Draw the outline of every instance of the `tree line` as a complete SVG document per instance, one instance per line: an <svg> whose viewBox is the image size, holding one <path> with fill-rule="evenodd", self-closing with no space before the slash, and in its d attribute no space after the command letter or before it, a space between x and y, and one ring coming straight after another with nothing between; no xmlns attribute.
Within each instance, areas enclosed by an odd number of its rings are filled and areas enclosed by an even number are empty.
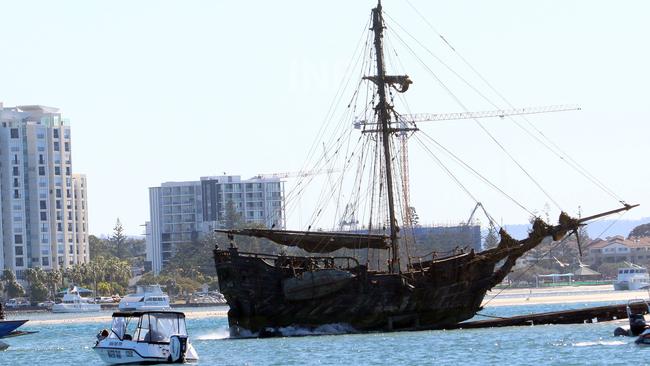
<svg viewBox="0 0 650 366"><path fill-rule="evenodd" d="M15 273L9 269L4 270L0 279L0 289L10 298L28 296L32 302L38 302L55 299L60 292L67 287L75 285L92 289L99 295L123 294L131 277L131 266L128 261L111 258L98 257L87 263L72 266L62 270L58 269L44 270L40 268L27 268L24 273L29 292L17 281Z"/></svg>

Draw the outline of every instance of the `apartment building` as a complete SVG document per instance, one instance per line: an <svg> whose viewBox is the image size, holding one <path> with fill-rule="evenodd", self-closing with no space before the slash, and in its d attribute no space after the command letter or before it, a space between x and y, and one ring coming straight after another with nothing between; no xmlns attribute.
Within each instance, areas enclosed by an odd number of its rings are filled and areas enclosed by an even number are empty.
<svg viewBox="0 0 650 366"><path fill-rule="evenodd" d="M19 279L23 279L23 272L26 268L41 267L45 269L60 268L89 261L86 189L86 178L82 175L72 175L71 134L69 121L63 118L58 108L36 105L5 107L0 103L0 181L1 203L0 236L2 240L0 247L0 269L8 268L15 271Z"/></svg>
<svg viewBox="0 0 650 366"><path fill-rule="evenodd" d="M256 177L243 181L240 176L225 175L202 177L198 181L176 182L167 182L158 187L149 187L150 213L150 221L146 223L147 241L147 259L154 273L159 273L163 266L183 244L196 240L218 228L225 226L227 207L232 203L234 209L245 222L254 223L268 227L284 228L284 184L279 178Z"/></svg>
<svg viewBox="0 0 650 366"><path fill-rule="evenodd" d="M627 239L619 235L602 239L597 239L590 242L586 247L587 256L586 261L591 264L610 263L622 262L625 261L638 264L650 262L650 237L643 237Z"/></svg>

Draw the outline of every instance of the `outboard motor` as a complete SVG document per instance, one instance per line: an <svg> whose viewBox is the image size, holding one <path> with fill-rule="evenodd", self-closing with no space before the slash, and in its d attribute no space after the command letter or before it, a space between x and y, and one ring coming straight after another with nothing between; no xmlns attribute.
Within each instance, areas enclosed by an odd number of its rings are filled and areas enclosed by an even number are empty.
<svg viewBox="0 0 650 366"><path fill-rule="evenodd" d="M170 337L170 354L169 359L170 357L171 362L178 363L184 363L187 350L187 335L174 335Z"/></svg>

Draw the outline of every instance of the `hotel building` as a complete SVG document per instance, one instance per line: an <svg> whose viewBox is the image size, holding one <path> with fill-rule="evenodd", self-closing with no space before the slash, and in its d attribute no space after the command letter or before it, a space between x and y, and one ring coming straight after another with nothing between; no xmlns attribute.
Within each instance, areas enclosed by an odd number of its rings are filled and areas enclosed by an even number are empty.
<svg viewBox="0 0 650 366"><path fill-rule="evenodd" d="M45 269L62 268L89 261L86 180L85 175L72 174L71 143L71 133L69 121L63 118L58 108L37 105L5 107L0 102L0 180L1 202L0 237L2 241L0 248L0 269L13 269L19 279L23 279L25 268L41 267Z"/></svg>

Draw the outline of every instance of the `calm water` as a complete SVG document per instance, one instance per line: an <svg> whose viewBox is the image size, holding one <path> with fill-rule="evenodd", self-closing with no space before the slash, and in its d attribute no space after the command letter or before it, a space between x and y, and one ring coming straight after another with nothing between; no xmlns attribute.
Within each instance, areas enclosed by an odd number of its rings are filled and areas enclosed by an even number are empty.
<svg viewBox="0 0 650 366"><path fill-rule="evenodd" d="M368 364L372 365L455 364L474 365L497 364L605 365L624 364L650 364L650 350L635 345L632 338L616 338L612 336L616 324L559 325L468 330L332 335L266 339L227 340L227 320L222 308L213 308L208 315L199 317L195 310L186 309L188 329L192 341L201 359L199 365L317 365ZM8 350L0 353L0 365L94 365L102 363L92 349L97 332L110 324L107 320L97 319L97 315L80 315L28 314L30 322L20 329L39 333L3 340L11 345ZM482 313L502 316L596 305L600 304L588 304L521 306L488 308ZM101 313L107 317L111 313Z"/></svg>

